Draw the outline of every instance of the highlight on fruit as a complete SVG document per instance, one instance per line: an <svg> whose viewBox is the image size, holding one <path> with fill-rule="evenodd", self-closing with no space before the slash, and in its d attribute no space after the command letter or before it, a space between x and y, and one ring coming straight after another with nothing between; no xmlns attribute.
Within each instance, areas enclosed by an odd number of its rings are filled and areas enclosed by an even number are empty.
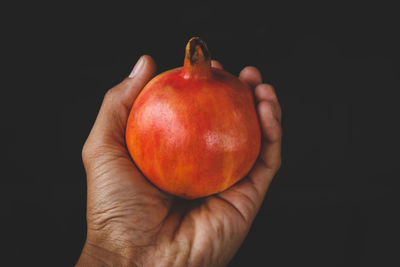
<svg viewBox="0 0 400 267"><path fill-rule="evenodd" d="M244 178L254 164L259 154L261 143L261 133L253 96L250 88L235 76L225 71L211 67L211 59L209 51L205 43L199 37L192 37L187 44L183 67L177 68L163 72L152 79L143 89L135 101L129 115L126 131L126 143L130 154L134 162L147 179L161 190L186 199L194 199L222 192Z"/></svg>

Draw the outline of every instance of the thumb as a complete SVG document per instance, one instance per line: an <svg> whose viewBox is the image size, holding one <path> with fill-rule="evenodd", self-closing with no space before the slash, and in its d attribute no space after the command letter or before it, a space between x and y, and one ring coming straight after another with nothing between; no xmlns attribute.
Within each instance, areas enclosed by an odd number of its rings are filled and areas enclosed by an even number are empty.
<svg viewBox="0 0 400 267"><path fill-rule="evenodd" d="M124 139L126 125L130 109L134 101L140 92L150 79L154 76L156 68L154 60L149 55L144 55L137 62L130 75L119 84L107 91L104 98L95 122L83 148L82 154L84 162L87 154L98 154L100 150L103 154L105 148L116 148L122 151L125 150L125 143Z"/></svg>

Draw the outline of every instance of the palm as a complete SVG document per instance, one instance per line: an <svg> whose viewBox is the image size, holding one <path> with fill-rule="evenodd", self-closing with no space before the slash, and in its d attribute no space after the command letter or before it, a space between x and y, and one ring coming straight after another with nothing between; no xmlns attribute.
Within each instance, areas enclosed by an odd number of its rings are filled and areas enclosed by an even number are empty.
<svg viewBox="0 0 400 267"><path fill-rule="evenodd" d="M170 195L154 187L140 172L132 162L126 149L123 134L129 109L137 92L132 94L131 99L122 99L123 109L120 122L115 123L115 117L105 118L108 107L118 96L111 95L105 101L87 142L94 147L87 152L83 151L85 166L88 178L88 204L87 209L88 231L88 242L100 243L105 239L113 242L114 249L127 250L134 254L146 248L147 252L141 256L141 261L148 263L163 259L167 262L173 260L189 265L214 266L228 262L243 241L258 210L268 186L280 164L280 108L272 87L265 87L254 91L259 102L258 107L263 134L262 148L259 159L247 177L224 192L208 197L196 200L184 200ZM262 81L256 81L254 70L239 76L245 82L254 87ZM103 127L107 127L107 134L93 137ZM143 85L152 76L151 72L143 81ZM113 128L109 130L111 121Z"/></svg>
<svg viewBox="0 0 400 267"><path fill-rule="evenodd" d="M149 183L145 177L140 173L132 163L126 151L121 150L119 154L115 159L111 158L102 164L102 173L90 187L97 191L92 194L94 198L88 199L88 224L91 231L105 230L112 231L114 236L133 247L151 246L153 244L158 244L154 249L159 250L161 245L167 250L176 240L180 244L192 244L188 246L183 246L175 250L181 253L185 251L195 259L209 259L211 263L219 260L224 261L232 256L245 236L249 228L249 221L257 208L255 203L252 199L255 189L251 183L249 178L245 178L242 182L219 194L198 200L183 200L162 192ZM219 255L217 259L213 259L211 255ZM235 246L227 246L227 244L238 244ZM118 176L113 172L118 169Z"/></svg>

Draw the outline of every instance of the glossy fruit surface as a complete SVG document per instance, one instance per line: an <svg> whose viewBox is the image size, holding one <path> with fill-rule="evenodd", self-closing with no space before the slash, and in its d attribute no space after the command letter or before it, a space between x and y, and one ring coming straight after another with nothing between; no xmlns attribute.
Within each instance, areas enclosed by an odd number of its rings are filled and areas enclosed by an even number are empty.
<svg viewBox="0 0 400 267"><path fill-rule="evenodd" d="M212 68L209 53L204 42L197 38L192 38L187 45L184 66L160 74L152 79L145 87L134 102L128 120L126 132L126 143L131 156L137 166L148 179L155 185L168 193L189 199L202 197L221 192L240 180L248 173L258 156L260 148L261 134L253 97L251 89L236 77L222 70Z"/></svg>

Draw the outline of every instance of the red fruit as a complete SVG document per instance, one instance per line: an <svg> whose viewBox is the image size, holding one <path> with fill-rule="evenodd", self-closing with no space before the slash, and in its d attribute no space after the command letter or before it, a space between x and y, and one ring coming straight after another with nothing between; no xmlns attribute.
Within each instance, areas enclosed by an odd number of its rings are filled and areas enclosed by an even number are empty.
<svg viewBox="0 0 400 267"><path fill-rule="evenodd" d="M132 157L137 166L148 179L159 188L171 194L190 199L202 197L221 192L240 180L249 172L258 156L260 150L261 134L253 96L251 89L236 77L224 71L211 67L210 55L204 42L197 38L192 38L187 44L184 66L164 72L152 79L141 92L135 101L129 116L126 132L126 143Z"/></svg>

